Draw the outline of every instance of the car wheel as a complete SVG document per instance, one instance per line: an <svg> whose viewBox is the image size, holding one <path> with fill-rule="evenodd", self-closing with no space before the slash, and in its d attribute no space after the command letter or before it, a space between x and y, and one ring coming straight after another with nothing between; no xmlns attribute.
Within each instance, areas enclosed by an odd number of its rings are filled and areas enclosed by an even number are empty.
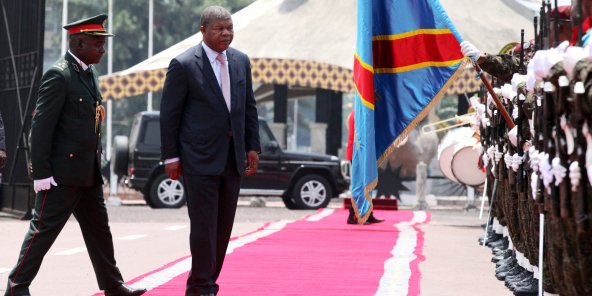
<svg viewBox="0 0 592 296"><path fill-rule="evenodd" d="M291 210L298 209L298 207L292 198L292 197L287 194L283 194L285 195L282 195L282 199L286 207L287 208Z"/></svg>
<svg viewBox="0 0 592 296"><path fill-rule="evenodd" d="M312 209L325 208L329 203L332 196L332 192L328 181L320 175L313 174L311 175L306 175L297 180L294 186L292 197L297 207L301 209Z"/></svg>
<svg viewBox="0 0 592 296"><path fill-rule="evenodd" d="M128 174L129 151L129 147L128 136L115 136L113 140L112 153L111 165L113 166L113 172L119 176L123 176Z"/></svg>
<svg viewBox="0 0 592 296"><path fill-rule="evenodd" d="M154 179L152 183L149 195L150 202L146 203L153 208L180 208L185 204L186 200L183 184L178 180L173 180L164 174L163 174Z"/></svg>

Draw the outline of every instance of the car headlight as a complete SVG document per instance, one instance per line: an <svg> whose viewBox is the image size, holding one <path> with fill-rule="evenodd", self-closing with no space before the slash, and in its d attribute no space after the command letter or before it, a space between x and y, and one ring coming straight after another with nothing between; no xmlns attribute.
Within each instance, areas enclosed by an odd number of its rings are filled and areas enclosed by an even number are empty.
<svg viewBox="0 0 592 296"><path fill-rule="evenodd" d="M348 161L342 160L340 163L340 169L341 173L344 178L344 179L349 180L351 177L351 165L350 161Z"/></svg>

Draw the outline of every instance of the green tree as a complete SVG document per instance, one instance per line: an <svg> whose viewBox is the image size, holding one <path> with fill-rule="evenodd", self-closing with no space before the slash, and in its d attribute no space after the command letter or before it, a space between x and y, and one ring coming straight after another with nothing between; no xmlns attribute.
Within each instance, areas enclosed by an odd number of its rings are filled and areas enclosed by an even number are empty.
<svg viewBox="0 0 592 296"><path fill-rule="evenodd" d="M153 50L155 54L173 45L198 32L199 28L199 20L201 12L205 7L216 4L225 7L233 13L252 3L255 0L221 0L217 1L209 0L154 0L154 21ZM113 0L113 33L117 35L112 39L113 45L113 72L124 70L148 58L148 7L149 0ZM45 58L53 61L59 58L61 45L61 26L57 25L61 23L62 0L46 0L46 27L50 27L51 31L46 31L46 37L48 53ZM97 1L89 0L68 0L68 19L75 20L108 12L108 1L104 0ZM107 63L103 62L96 67L100 73L107 73Z"/></svg>
<svg viewBox="0 0 592 296"><path fill-rule="evenodd" d="M206 7L212 5L221 5L233 13L254 2L254 0L154 0L153 53L156 54L198 32L201 12ZM107 42L113 42L113 72L122 71L148 58L148 46L149 0L113 0L113 32L116 36ZM60 57L61 41L62 0L46 0L45 61L45 70L49 67ZM113 116L113 135L128 135L130 130L134 114L147 109L146 102L146 95L137 96L114 101ZM68 20L76 20L108 12L108 0L68 0ZM107 74L107 59L105 56L101 64L95 66L100 74ZM153 109L158 109L160 98L160 93L153 93Z"/></svg>

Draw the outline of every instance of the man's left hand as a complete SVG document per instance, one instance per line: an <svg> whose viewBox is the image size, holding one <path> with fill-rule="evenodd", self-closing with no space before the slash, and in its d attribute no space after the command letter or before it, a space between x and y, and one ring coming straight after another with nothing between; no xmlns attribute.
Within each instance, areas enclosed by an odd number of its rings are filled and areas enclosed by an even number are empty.
<svg viewBox="0 0 592 296"><path fill-rule="evenodd" d="M3 168L6 162L6 160L7 156L5 151L4 150L0 150L0 168Z"/></svg>
<svg viewBox="0 0 592 296"><path fill-rule="evenodd" d="M257 171L259 162L259 157L257 152L255 151L249 151L247 154L247 165L245 171L245 175L248 176L252 175Z"/></svg>
<svg viewBox="0 0 592 296"><path fill-rule="evenodd" d="M99 105L97 108L99 113L99 117L102 124L103 123L106 116L106 114L105 107L103 105Z"/></svg>

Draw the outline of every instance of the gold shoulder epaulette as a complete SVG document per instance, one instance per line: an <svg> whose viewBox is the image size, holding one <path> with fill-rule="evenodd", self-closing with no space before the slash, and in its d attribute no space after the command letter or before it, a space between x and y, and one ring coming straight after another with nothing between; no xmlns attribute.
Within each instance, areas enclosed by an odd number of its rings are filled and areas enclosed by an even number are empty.
<svg viewBox="0 0 592 296"><path fill-rule="evenodd" d="M66 61L61 61L57 63L52 66L54 67L60 70L60 71L64 71L67 67L68 69L68 62Z"/></svg>

